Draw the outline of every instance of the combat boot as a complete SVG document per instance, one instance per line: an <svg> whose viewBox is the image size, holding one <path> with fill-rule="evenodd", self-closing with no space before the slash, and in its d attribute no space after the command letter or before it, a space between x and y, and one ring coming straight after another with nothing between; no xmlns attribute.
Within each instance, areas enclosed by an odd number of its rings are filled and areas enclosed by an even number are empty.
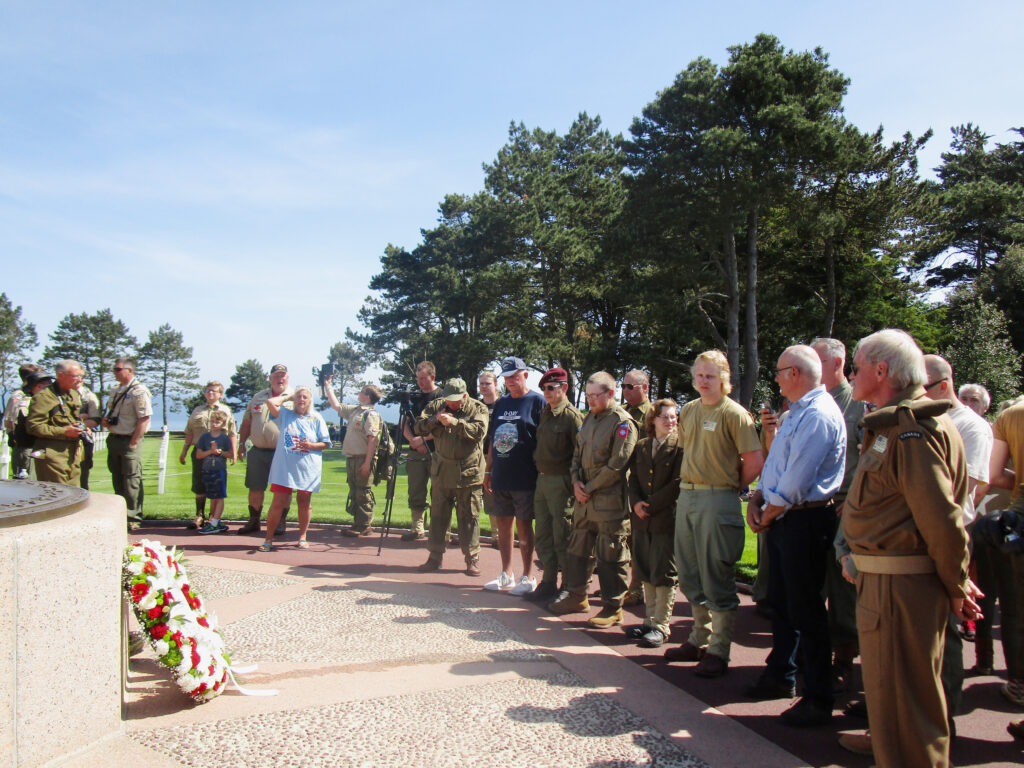
<svg viewBox="0 0 1024 768"><path fill-rule="evenodd" d="M586 592L570 592L566 591L559 594L559 599L547 605L549 611L557 615L564 615L583 612L589 610L590 606Z"/></svg>
<svg viewBox="0 0 1024 768"><path fill-rule="evenodd" d="M600 612L588 620L588 624L594 627L601 628L608 628L622 623L623 615L621 606L607 606L602 608Z"/></svg>
<svg viewBox="0 0 1024 768"><path fill-rule="evenodd" d="M261 516L262 510L249 506L249 519L247 523L236 531L236 534L242 535L247 534L259 534L261 527Z"/></svg>

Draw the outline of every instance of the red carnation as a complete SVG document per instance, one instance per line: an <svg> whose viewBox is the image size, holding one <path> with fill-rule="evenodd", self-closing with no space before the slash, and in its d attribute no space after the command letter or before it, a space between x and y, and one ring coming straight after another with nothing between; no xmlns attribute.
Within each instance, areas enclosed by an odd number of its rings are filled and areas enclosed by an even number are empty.
<svg viewBox="0 0 1024 768"><path fill-rule="evenodd" d="M147 611L147 616L151 619L157 619L161 617L163 613L163 606L156 606Z"/></svg>
<svg viewBox="0 0 1024 768"><path fill-rule="evenodd" d="M207 684L204 682L205 683L201 683L196 692L197 694L201 694L205 692L208 688Z"/></svg>
<svg viewBox="0 0 1024 768"><path fill-rule="evenodd" d="M190 585L186 583L182 585L181 589L183 593L183 594L188 595L190 591Z"/></svg>
<svg viewBox="0 0 1024 768"><path fill-rule="evenodd" d="M143 567L143 572L150 574L156 574L157 570L155 563L152 561L147 561Z"/></svg>
<svg viewBox="0 0 1024 768"><path fill-rule="evenodd" d="M150 589L149 585L145 583L137 583L132 585L130 592L132 596L133 601L137 603L146 595L147 595Z"/></svg>
<svg viewBox="0 0 1024 768"><path fill-rule="evenodd" d="M198 622L201 626L209 628L209 625L206 617L204 616L199 616L197 619L197 624Z"/></svg>
<svg viewBox="0 0 1024 768"><path fill-rule="evenodd" d="M200 662L200 655L193 645L191 653L191 657L192 667L196 668Z"/></svg>
<svg viewBox="0 0 1024 768"><path fill-rule="evenodd" d="M181 647L184 641L184 637L180 631L175 631L171 636L171 641L173 641L177 646Z"/></svg>
<svg viewBox="0 0 1024 768"><path fill-rule="evenodd" d="M150 633L155 640L161 640L169 631L169 627L165 624L157 624L150 629Z"/></svg>

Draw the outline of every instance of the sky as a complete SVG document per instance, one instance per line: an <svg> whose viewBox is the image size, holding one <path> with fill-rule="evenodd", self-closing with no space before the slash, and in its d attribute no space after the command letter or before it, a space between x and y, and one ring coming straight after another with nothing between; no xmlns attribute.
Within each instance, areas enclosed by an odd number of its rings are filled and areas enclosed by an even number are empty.
<svg viewBox="0 0 1024 768"><path fill-rule="evenodd" d="M599 116L610 132L627 134L633 118L697 56L725 64L729 48L767 31L796 52L821 47L851 82L844 104L846 117L864 131L883 126L887 138L935 131L921 158L924 171L938 166L954 125L972 121L997 141L1008 141L1010 127L1024 125L1024 69L1019 64L1019 32L1024 26L1024 4L1018 2L750 2L479 2L175 2L0 2L0 288L38 329L41 347L64 314L110 308L141 341L164 322L183 332L205 379L228 381L236 365L249 358L290 366L293 384L313 382L309 370L353 327L386 244L412 249L437 221L438 203L449 193L471 194L483 188L482 164L493 161L513 122L564 132L581 111Z"/></svg>

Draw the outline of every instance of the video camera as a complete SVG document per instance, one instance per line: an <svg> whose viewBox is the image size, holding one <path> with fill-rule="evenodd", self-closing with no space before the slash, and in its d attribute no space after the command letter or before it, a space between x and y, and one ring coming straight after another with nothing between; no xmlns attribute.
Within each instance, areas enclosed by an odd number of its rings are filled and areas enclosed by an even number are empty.
<svg viewBox="0 0 1024 768"><path fill-rule="evenodd" d="M311 370L312 375L318 380L318 386L323 387L329 377L333 376L335 369L332 362L328 362L320 368L314 366Z"/></svg>

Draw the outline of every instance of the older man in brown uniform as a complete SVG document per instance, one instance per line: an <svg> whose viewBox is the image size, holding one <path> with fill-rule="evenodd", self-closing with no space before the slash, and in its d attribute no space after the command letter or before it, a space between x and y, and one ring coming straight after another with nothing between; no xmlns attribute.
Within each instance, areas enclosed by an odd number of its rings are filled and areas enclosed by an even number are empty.
<svg viewBox="0 0 1024 768"><path fill-rule="evenodd" d="M465 559L467 576L479 576L479 517L483 502L484 457L482 448L488 429L488 410L484 404L468 396L465 381L459 377L446 381L443 398L432 399L412 427L416 436L433 438L437 459L432 464L429 558L418 570L432 571L440 568L445 550L447 533L451 523L452 505L456 506L460 543Z"/></svg>
<svg viewBox="0 0 1024 768"><path fill-rule="evenodd" d="M238 457L246 461L245 484L248 491L249 521L235 532L238 534L259 534L266 489L269 484L269 474L279 435L279 428L276 420L271 418L266 403L269 398L292 394L287 367L283 364L273 364L270 373L270 387L256 393L244 413L238 436ZM284 534L289 508L285 507L275 534ZM292 410L294 404L289 400L281 406ZM246 444L251 439L252 449L247 451Z"/></svg>
<svg viewBox="0 0 1024 768"><path fill-rule="evenodd" d="M854 357L853 398L879 406L865 418L861 455L842 516L843 530L859 572L857 618L871 734L876 764L881 768L943 768L949 765L949 732L946 703L939 676L943 649L943 634L949 610L964 618L978 614L967 572L968 557L962 510L968 494L967 466L961 437L947 415L949 402L928 400L923 386L926 381L923 355L913 339L903 331L888 329L861 339Z"/></svg>
<svg viewBox="0 0 1024 768"><path fill-rule="evenodd" d="M602 628L613 626L622 622L622 602L627 588L626 571L629 561L628 536L629 532L626 471L638 437L635 421L615 401L615 379L604 371L593 374L587 381L586 394L590 409L581 426L571 465L571 473L576 503L573 520L573 529L568 543L564 576L565 588L559 599L547 607L557 615L589 610L587 591L595 558L601 588L602 610L588 621L591 625Z"/></svg>
<svg viewBox="0 0 1024 768"><path fill-rule="evenodd" d="M35 464L37 480L76 486L80 485L80 466L83 455L81 436L86 431L81 421L81 400L77 390L83 380L83 369L77 361L65 360L56 365L57 381L32 396L26 420L27 431L35 438L33 454L38 454Z"/></svg>

